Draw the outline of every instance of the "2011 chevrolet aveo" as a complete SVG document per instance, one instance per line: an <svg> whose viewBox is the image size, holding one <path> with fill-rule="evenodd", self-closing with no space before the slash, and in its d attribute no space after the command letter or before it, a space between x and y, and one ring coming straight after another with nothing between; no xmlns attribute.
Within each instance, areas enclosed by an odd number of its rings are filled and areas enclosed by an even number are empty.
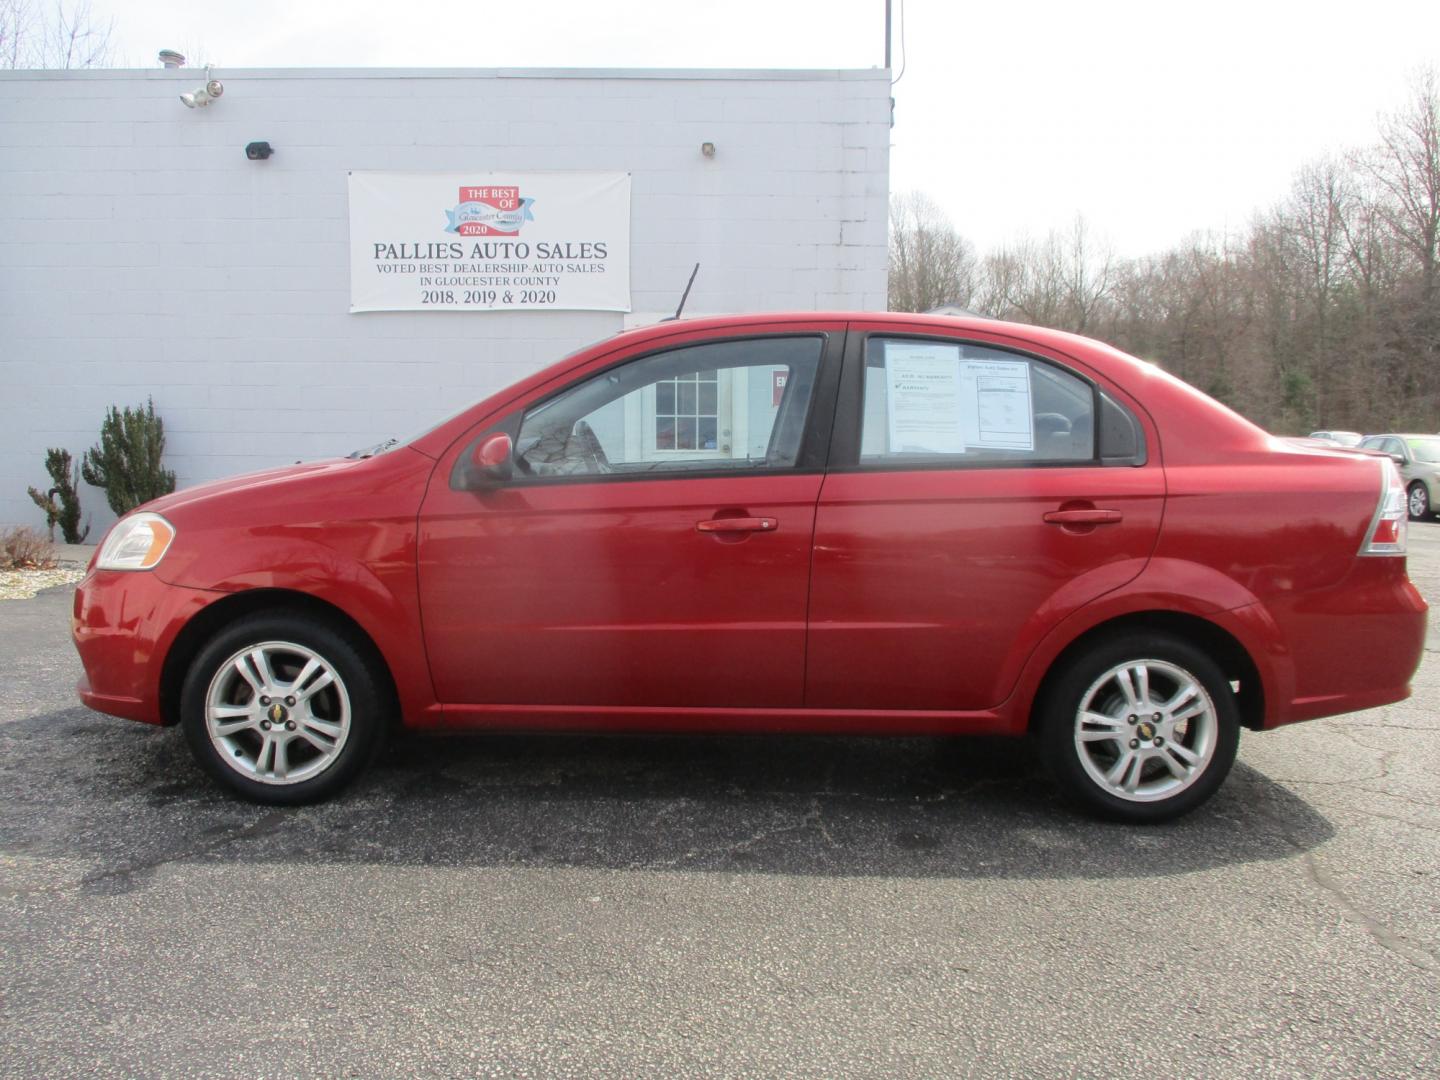
<svg viewBox="0 0 1440 1080"><path fill-rule="evenodd" d="M1095 341L1030 327L926 316L802 314L677 321L616 335L496 394L407 442L190 488L152 502L114 525L74 598L73 634L86 671L79 696L90 708L154 724L178 724L211 776L257 802L294 803L331 795L367 764L393 721L418 729L836 733L872 735L1032 734L1062 788L1098 812L1138 822L1173 817L1205 801L1232 768L1241 727L1257 730L1402 700L1422 653L1426 606L1406 576L1406 494L1390 459L1278 440L1177 379Z"/></svg>

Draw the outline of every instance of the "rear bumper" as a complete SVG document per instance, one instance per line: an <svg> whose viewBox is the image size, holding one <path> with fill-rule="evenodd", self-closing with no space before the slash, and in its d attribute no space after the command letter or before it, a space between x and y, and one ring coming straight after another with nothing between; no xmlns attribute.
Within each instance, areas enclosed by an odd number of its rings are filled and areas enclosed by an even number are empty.
<svg viewBox="0 0 1440 1080"><path fill-rule="evenodd" d="M1410 682L1424 655L1428 605L1404 574L1372 582L1362 587L1309 596L1295 606L1298 616L1289 620L1293 687L1283 704L1269 711L1265 727L1269 727L1372 708L1404 700L1411 695Z"/></svg>
<svg viewBox="0 0 1440 1080"><path fill-rule="evenodd" d="M91 571L75 590L72 615L72 636L86 674L76 686L81 703L106 714L153 724L164 723L160 699L161 677L165 658L184 625L200 610L222 594L168 585L150 572Z"/></svg>

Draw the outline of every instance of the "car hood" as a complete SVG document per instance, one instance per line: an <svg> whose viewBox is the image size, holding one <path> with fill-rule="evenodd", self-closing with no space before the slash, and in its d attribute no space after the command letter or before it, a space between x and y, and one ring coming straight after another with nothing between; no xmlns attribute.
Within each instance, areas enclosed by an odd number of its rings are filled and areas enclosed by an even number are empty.
<svg viewBox="0 0 1440 1080"><path fill-rule="evenodd" d="M150 501L137 509L167 515L197 503L202 503L220 496L248 492L260 496L275 488L288 486L297 481L350 470L368 459L336 458L275 468L207 482L183 489Z"/></svg>
<svg viewBox="0 0 1440 1080"><path fill-rule="evenodd" d="M164 515L175 528L175 537L156 573L167 583L199 588L230 588L275 580L274 566L319 561L334 569L336 558L362 562L372 559L376 536L398 528L400 536L413 540L415 516L435 461L403 447L370 457L330 459L262 471L198 485L150 502L143 509ZM413 561L413 552L399 561Z"/></svg>

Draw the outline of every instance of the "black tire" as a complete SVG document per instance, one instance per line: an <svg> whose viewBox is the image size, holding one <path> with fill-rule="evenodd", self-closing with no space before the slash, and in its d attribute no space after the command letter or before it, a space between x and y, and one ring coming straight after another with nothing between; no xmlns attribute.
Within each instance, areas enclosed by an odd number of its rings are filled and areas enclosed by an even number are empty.
<svg viewBox="0 0 1440 1080"><path fill-rule="evenodd" d="M1407 511L1410 520L1415 521L1429 520L1432 512L1428 488L1424 482L1413 482L1407 492Z"/></svg>
<svg viewBox="0 0 1440 1080"><path fill-rule="evenodd" d="M1097 642L1057 671L1038 706L1039 733L1045 762L1065 794L1093 812L1111 819L1134 823L1157 823L1186 814L1210 798L1228 775L1238 750L1240 723L1235 696L1222 670L1208 655L1184 639L1167 634L1128 632ZM1152 713L1136 707L1115 673L1122 665L1145 665L1147 692L1143 700L1151 703ZM1189 698L1201 712L1185 720L1182 715L1193 707L1183 703L1168 711L1166 703L1186 685L1204 688ZM1106 716L1105 723L1080 719L1080 709L1088 704L1087 717ZM1130 763L1115 781L1106 781L1127 757ZM1131 688L1138 691L1140 679L1132 672L1125 675ZM1191 767L1179 756L1186 752L1198 762ZM1132 775L1136 781L1130 794L1122 792ZM1172 724L1171 715L1182 716L1183 724ZM1191 680L1190 685L1180 681L1177 672ZM1186 778L1175 775L1176 767L1185 771Z"/></svg>
<svg viewBox="0 0 1440 1080"><path fill-rule="evenodd" d="M240 618L220 631L199 651L186 674L180 700L180 723L197 763L221 784L252 802L283 806L322 801L340 790L372 761L386 735L390 698L371 649L352 632L306 612L259 612ZM231 662L255 647L265 647L268 668L282 688L287 674L293 678L310 653L321 665L318 675L306 681L306 687L331 675L334 680L318 689L275 698L273 705L261 706L254 682L240 680L239 666ZM221 695L221 708L262 711L264 727L232 732L226 744L239 764L232 765L218 737L213 737L207 714L212 690ZM271 724L268 709L289 704L283 719ZM297 778L285 778L292 760L298 757ZM284 747L264 750L265 743L285 741ZM317 750L332 739L339 749ZM236 723L249 723L253 716L238 717ZM260 766L263 758L272 766L268 772Z"/></svg>

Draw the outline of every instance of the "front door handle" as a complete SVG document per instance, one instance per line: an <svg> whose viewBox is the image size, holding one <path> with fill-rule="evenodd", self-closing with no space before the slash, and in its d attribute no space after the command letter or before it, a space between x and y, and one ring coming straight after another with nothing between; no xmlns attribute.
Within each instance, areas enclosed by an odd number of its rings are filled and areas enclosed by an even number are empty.
<svg viewBox="0 0 1440 1080"><path fill-rule="evenodd" d="M1094 525L1120 523L1124 518L1120 510L1087 508L1083 509L1055 510L1044 513L1042 520L1047 523L1062 525Z"/></svg>
<svg viewBox="0 0 1440 1080"><path fill-rule="evenodd" d="M735 517L703 520L696 524L697 531L707 533L730 533L775 531L778 526L777 519L766 517Z"/></svg>

